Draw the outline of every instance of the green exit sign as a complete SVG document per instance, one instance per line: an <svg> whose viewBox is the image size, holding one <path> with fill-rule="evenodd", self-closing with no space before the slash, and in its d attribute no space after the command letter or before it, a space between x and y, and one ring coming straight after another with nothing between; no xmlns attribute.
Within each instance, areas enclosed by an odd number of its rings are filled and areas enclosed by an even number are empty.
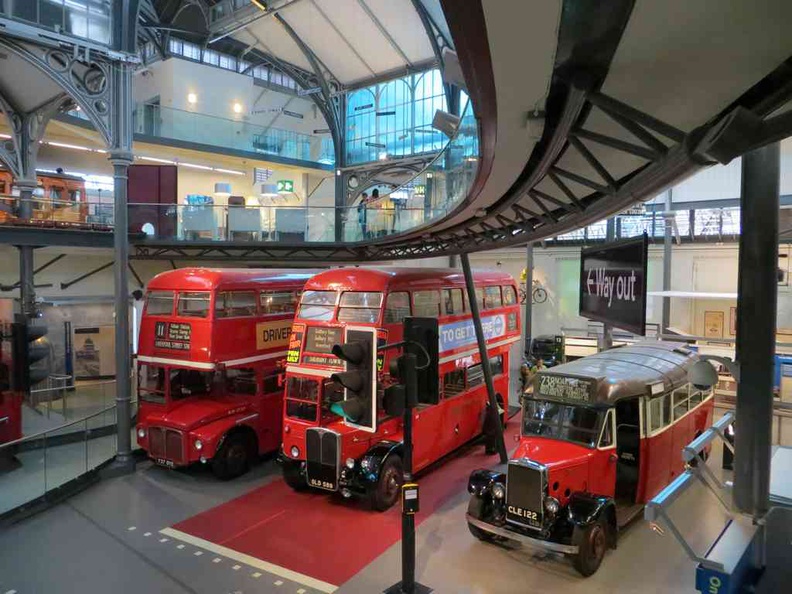
<svg viewBox="0 0 792 594"><path fill-rule="evenodd" d="M294 193L294 184L293 180L278 180L277 183L277 189L278 193Z"/></svg>

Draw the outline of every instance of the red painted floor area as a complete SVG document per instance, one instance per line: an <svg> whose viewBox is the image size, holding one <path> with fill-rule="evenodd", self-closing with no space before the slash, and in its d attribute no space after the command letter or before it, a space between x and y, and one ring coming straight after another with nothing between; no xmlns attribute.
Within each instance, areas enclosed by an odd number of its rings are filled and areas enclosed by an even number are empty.
<svg viewBox="0 0 792 594"><path fill-rule="evenodd" d="M296 572L340 586L400 539L400 510L398 505L387 512L381 513L368 510L363 502L345 501L339 497L320 493L295 493L280 479L243 496L181 522L173 528ZM468 476L473 469L492 467L498 463L497 456L485 456L483 445L474 445L464 449L418 478L421 490L421 510L416 517L417 526L450 499L466 489ZM519 422L513 418L506 430L506 445L510 451L514 445L514 436L519 432Z"/></svg>

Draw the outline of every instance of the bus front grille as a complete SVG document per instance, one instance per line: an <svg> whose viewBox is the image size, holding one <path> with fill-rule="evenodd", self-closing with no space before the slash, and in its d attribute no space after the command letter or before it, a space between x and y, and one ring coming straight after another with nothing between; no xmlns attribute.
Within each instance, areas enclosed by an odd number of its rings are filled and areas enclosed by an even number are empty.
<svg viewBox="0 0 792 594"><path fill-rule="evenodd" d="M334 491L338 490L338 481L340 470L340 461L341 451L340 436L336 432L322 428L311 428L306 431L306 459L307 465L306 470L308 484L313 487Z"/></svg>
<svg viewBox="0 0 792 594"><path fill-rule="evenodd" d="M507 475L506 512L506 521L536 529L541 529L543 525L544 510L543 506L546 481L546 469L541 465L525 459L511 461L508 466Z"/></svg>
<svg viewBox="0 0 792 594"><path fill-rule="evenodd" d="M149 455L158 461L169 462L176 464L185 464L184 443L182 432L173 429L158 427L150 427L148 431L149 439Z"/></svg>

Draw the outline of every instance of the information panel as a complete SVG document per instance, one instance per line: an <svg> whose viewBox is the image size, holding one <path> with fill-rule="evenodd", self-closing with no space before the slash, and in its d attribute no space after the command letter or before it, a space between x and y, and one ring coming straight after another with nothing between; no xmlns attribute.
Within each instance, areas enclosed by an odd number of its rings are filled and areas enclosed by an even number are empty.
<svg viewBox="0 0 792 594"><path fill-rule="evenodd" d="M584 317L610 324L642 336L645 335L648 238L645 233L641 238L608 244L582 250L581 255L580 296L579 314Z"/></svg>

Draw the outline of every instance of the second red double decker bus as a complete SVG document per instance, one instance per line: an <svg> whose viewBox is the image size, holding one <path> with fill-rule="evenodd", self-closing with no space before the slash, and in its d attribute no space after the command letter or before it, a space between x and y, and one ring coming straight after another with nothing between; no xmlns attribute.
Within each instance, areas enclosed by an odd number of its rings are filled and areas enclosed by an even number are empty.
<svg viewBox="0 0 792 594"><path fill-rule="evenodd" d="M280 446L281 434L284 362L294 314L304 283L314 273L282 270L254 270L186 268L162 273L149 282L140 333L138 363L138 388L140 407L137 429L138 443L156 463L169 467L183 466L196 462L210 463L213 471L221 478L231 478L244 472L252 459L262 453L274 451Z"/></svg>
<svg viewBox="0 0 792 594"><path fill-rule="evenodd" d="M369 498L374 509L385 510L398 500L402 471L402 418L388 417L382 407L382 391L389 382L388 363L395 350L377 353L377 410L371 428L354 425L331 411L331 406L344 398L343 388L329 378L345 365L331 353L333 346L344 342L345 327L376 328L378 345L402 341L404 319L410 316L438 318L439 328L439 389L419 390L419 405L414 411L413 470L419 471L481 434L486 412L487 394L462 273L456 270L392 268L382 269L349 268L320 272L306 284L294 324L287 357L282 462L285 481L296 490L310 487ZM503 407L509 400L509 349L520 337L520 320L515 280L509 275L499 272L475 272L474 281L498 400Z"/></svg>

